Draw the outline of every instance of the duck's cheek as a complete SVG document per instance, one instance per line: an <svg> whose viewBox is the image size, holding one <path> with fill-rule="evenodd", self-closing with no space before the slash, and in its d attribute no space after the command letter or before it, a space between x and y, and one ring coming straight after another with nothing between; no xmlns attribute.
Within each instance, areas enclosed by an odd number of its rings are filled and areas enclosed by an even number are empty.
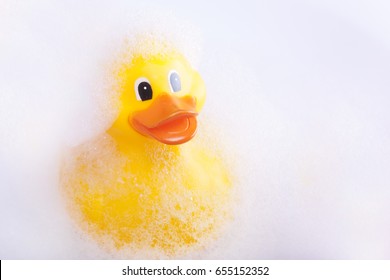
<svg viewBox="0 0 390 280"><path fill-rule="evenodd" d="M190 91L191 95L196 99L196 108L197 112L200 112L202 109L204 105L206 98L206 88L204 83L202 79L198 73L195 73L192 82L192 87Z"/></svg>

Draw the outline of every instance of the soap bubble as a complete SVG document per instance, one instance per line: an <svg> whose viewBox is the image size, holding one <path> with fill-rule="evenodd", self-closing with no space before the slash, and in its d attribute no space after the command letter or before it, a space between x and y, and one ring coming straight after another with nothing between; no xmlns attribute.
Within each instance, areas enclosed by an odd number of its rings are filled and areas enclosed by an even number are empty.
<svg viewBox="0 0 390 280"><path fill-rule="evenodd" d="M188 258L269 259L309 258L390 258L388 238L390 234L389 211L389 142L389 36L384 27L389 25L387 6L355 3L354 10L337 0L314 4L303 1L275 1L266 5L252 1L214 3L169 1L164 4L139 4L126 1L94 1L93 6L87 1L4 1L0 5L0 203L2 230L0 234L1 259L58 258L92 259L137 257L164 258L157 252L135 253L108 251L80 229L70 218L58 184L62 159L69 149L84 144L105 132L117 115L115 82L112 78L113 67L123 53L161 51L161 44L145 46L144 38L154 38L159 42L167 42L182 52L199 71L206 83L207 101L200 117L205 131L210 137L209 144L224 151L237 174L234 219L218 237L204 248L180 257ZM196 24L197 28L187 24L187 20Z"/></svg>

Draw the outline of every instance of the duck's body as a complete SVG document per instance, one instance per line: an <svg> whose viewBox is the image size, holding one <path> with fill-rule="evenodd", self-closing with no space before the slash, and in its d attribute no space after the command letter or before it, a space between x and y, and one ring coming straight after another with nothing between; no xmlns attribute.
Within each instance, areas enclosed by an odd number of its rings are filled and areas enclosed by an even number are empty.
<svg viewBox="0 0 390 280"><path fill-rule="evenodd" d="M215 235L229 215L228 207L231 191L231 178L223 159L213 145L202 137L189 141L196 133L198 124L196 118L204 102L204 85L199 76L180 55L173 54L169 56L156 56L146 59L140 57L133 59L132 63L122 68L118 75L122 82L120 115L109 130L91 142L83 144L75 149L64 166L62 174L64 189L73 212L86 230L101 241L105 239L113 241L117 248L128 246L134 249L147 250L159 250L169 255L175 255L183 251L201 246Z"/></svg>

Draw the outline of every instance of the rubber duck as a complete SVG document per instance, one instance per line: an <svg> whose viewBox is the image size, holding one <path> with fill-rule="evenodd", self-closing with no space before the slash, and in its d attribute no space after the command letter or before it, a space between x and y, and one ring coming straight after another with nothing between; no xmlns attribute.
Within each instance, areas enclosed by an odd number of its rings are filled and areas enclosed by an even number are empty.
<svg viewBox="0 0 390 280"><path fill-rule="evenodd" d="M121 250L156 252L165 256L178 256L205 247L208 243L217 238L227 221L231 218L230 204L232 191L232 176L224 157L211 135L197 135L198 130L203 132L199 117L206 95L205 85L200 75L177 50L163 53L155 53L148 56L133 54L132 59L119 65L114 77L118 81L119 101L119 113L113 124L106 132L92 140L73 149L69 154L62 168L61 177L62 185L72 217L83 230L104 246Z"/></svg>

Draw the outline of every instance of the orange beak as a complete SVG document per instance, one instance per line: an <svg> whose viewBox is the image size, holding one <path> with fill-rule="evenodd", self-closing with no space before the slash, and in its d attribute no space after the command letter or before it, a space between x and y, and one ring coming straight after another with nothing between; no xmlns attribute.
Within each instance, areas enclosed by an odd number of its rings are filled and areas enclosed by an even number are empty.
<svg viewBox="0 0 390 280"><path fill-rule="evenodd" d="M190 96L180 97L164 94L155 99L152 105L145 110L136 112L129 116L129 123L135 130L143 135L153 138L165 144L174 145L185 143L190 140L195 136L197 129L197 122L196 99Z"/></svg>

